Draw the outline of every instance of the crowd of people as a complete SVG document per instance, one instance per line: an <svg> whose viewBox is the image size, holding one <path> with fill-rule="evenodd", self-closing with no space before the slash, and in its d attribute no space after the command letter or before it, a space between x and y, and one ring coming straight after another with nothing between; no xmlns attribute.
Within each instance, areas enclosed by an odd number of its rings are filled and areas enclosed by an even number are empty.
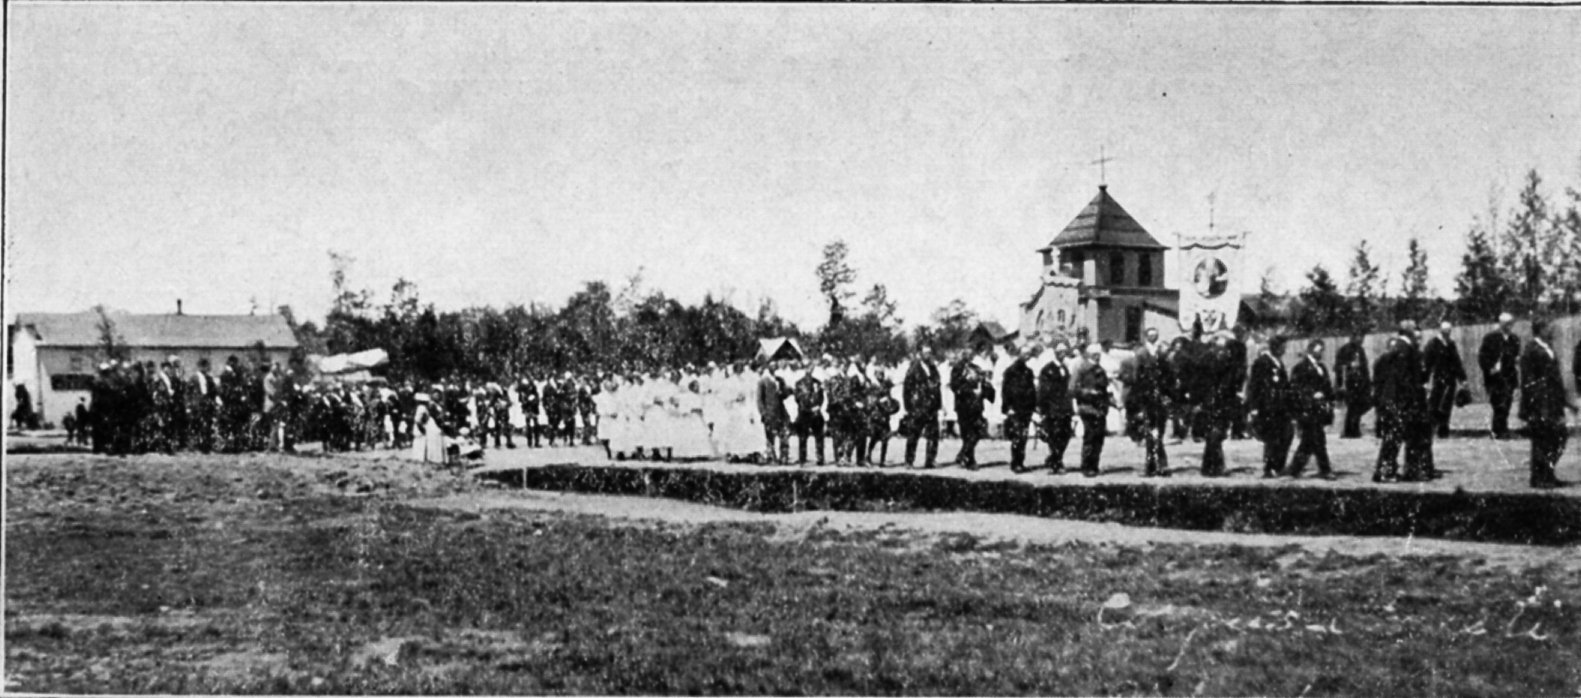
<svg viewBox="0 0 1581 698"><path fill-rule="evenodd" d="M1252 436L1263 442L1262 475L1300 477L1311 462L1320 478L1333 478L1326 431L1344 409L1340 438L1360 438L1362 415L1375 410L1379 450L1372 476L1376 483L1423 481L1437 477L1432 442L1448 437L1451 413L1468 400L1467 375L1448 323L1424 342L1413 322L1405 321L1376 362L1369 361L1360 333L1339 349L1329 367L1321 339L1306 343L1298 360L1286 366L1284 336L1262 337L1252 358L1244 332L1195 333L1162 343L1154 329L1126 353L1108 345L1028 342L1013 350L988 346L940 357L923 347L904 365L883 365L853 357L741 362L664 371L543 374L533 372L502 382L348 383L316 377L298 360L288 365L230 357L217 373L203 360L188 374L179 361L102 363L90 395L64 421L70 438L103 453L293 451L299 442L321 442L325 451L406 448L415 459L451 463L488 449L566 445L601 445L612 459L726 459L741 462L887 467L892 436L905 439L897 465L913 466L922 445L922 468L936 467L940 435L953 431L962 442L954 464L977 469L977 445L997 427L1010 446L1011 470L1026 472L1029 440L1046 445L1045 468L1063 473L1069 443L1079 437L1078 469L1096 477L1106 436L1118 431L1142 445L1144 477L1169 476L1167 445L1201 442L1203 476L1225 476L1224 440ZM1565 411L1575 409L1560 378L1550 324L1535 320L1531 340L1522 342L1506 314L1476 353L1493 411L1491 431L1495 438L1510 438L1509 418L1516 392L1532 447L1531 485L1557 487L1554 467L1567 439Z"/></svg>

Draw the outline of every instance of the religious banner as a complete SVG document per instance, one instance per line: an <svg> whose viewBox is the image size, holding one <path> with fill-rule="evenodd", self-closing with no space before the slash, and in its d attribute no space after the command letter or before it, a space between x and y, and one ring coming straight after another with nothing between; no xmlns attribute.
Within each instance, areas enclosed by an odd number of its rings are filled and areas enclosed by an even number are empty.
<svg viewBox="0 0 1581 698"><path fill-rule="evenodd" d="M1232 328L1237 321L1241 297L1242 279L1246 273L1241 263L1246 234L1211 234L1178 237L1182 277L1180 286L1179 321L1182 331L1189 333L1199 319L1205 333Z"/></svg>

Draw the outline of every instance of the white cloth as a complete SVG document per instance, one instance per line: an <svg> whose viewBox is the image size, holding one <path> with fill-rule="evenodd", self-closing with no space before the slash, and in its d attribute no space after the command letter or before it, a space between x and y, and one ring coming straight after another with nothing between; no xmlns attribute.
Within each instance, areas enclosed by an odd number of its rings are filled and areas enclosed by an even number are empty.
<svg viewBox="0 0 1581 698"><path fill-rule="evenodd" d="M420 402L414 412L413 422L414 426L414 437L410 451L410 458L417 461L441 463L445 463L445 439L438 425L433 419L428 405Z"/></svg>
<svg viewBox="0 0 1581 698"><path fill-rule="evenodd" d="M673 396L669 412L673 431L668 447L673 448L673 456L679 458L709 458L716 457L703 414L703 397L699 394L685 391Z"/></svg>

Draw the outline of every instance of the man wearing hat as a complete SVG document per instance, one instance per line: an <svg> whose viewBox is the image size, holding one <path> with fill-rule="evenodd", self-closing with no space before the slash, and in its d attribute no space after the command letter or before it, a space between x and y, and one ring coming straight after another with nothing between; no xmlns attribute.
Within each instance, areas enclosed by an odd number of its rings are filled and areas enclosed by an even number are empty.
<svg viewBox="0 0 1581 698"><path fill-rule="evenodd" d="M1459 350L1451 335L1453 326L1446 321L1440 324L1438 333L1428 341L1423 352L1424 367L1430 384L1429 402L1437 438L1449 437L1449 422L1456 404L1457 389L1467 378Z"/></svg>
<svg viewBox="0 0 1581 698"><path fill-rule="evenodd" d="M1484 383L1493 412L1491 430L1493 437L1497 439L1506 439L1510 437L1508 419L1515 392L1520 385L1519 360L1521 353L1521 341L1513 332L1513 315L1503 312L1498 319L1498 328L1484 336L1478 354L1478 362L1484 377Z"/></svg>
<svg viewBox="0 0 1581 698"><path fill-rule="evenodd" d="M975 456L975 445L987 434L984 401L994 400L992 384L983 378L981 369L975 365L973 352L966 350L952 367L949 386L952 392L961 441L961 447L955 463L971 470L979 468Z"/></svg>

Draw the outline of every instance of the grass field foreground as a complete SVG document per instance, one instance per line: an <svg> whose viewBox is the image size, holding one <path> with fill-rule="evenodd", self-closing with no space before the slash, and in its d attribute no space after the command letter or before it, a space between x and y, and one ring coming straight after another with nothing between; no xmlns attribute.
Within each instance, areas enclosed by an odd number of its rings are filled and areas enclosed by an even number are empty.
<svg viewBox="0 0 1581 698"><path fill-rule="evenodd" d="M1351 695L1577 695L1581 690L1581 587L1575 568L1492 566L1473 556L1395 559L1236 546L1087 544L1035 545L963 535L923 536L900 530L785 529L752 523L681 525L529 511L457 511L414 506L417 497L467 491L476 485L391 462L257 457L168 459L15 458L8 465L6 628L7 689L25 691L167 693L609 693Z"/></svg>

